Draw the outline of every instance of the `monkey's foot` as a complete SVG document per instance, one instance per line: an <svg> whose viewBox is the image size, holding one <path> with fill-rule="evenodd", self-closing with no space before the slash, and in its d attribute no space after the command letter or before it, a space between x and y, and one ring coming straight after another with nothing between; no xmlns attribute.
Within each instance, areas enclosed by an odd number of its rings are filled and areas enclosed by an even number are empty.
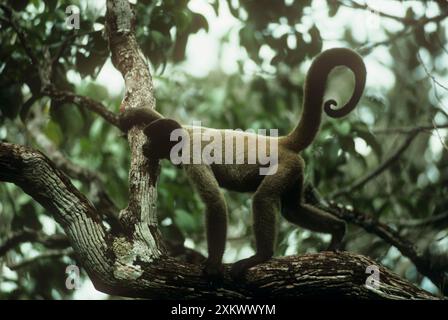
<svg viewBox="0 0 448 320"><path fill-rule="evenodd" d="M342 241L335 243L333 243L333 242L328 245L330 246L328 246L326 251L330 251L337 252L343 251L342 246Z"/></svg>
<svg viewBox="0 0 448 320"><path fill-rule="evenodd" d="M224 277L224 269L222 263L214 263L207 260L203 269L203 273L207 279L211 281L213 283L221 283Z"/></svg>
<svg viewBox="0 0 448 320"><path fill-rule="evenodd" d="M243 279L248 269L259 264L269 260L271 256L267 256L255 255L254 256L238 261L232 265L230 273L231 278L234 280L239 280Z"/></svg>
<svg viewBox="0 0 448 320"><path fill-rule="evenodd" d="M327 251L332 251L337 252L342 250L342 243L344 238L345 232L345 226L342 231L337 233L333 234L331 241L328 247L327 246Z"/></svg>

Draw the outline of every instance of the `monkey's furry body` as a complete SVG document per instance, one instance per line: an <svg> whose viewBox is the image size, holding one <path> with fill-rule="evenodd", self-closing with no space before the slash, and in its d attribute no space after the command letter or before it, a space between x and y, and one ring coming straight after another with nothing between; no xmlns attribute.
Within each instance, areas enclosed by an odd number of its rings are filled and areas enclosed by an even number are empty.
<svg viewBox="0 0 448 320"><path fill-rule="evenodd" d="M205 274L212 277L219 276L222 272L222 258L225 248L227 225L227 210L226 203L220 187L241 192L254 192L252 203L256 252L252 257L238 261L232 266L231 273L232 277L239 278L251 267L268 260L273 256L276 234L276 214L279 210L288 221L313 231L332 234L329 250L337 249L345 234L345 223L332 215L304 202L302 198L305 163L299 153L312 143L319 129L323 109L328 116L338 118L346 115L355 108L361 97L365 86L366 76L366 69L361 57L351 49L335 48L323 52L315 58L308 72L304 88L302 115L298 124L287 136L279 137L258 136L259 139L276 139L278 158L275 174L261 176L259 170L262 165L258 160L255 164L247 164L248 156L253 151L247 141L250 134L241 132L239 137L245 139L244 164L191 163L182 165L206 207L206 224L208 248L208 258L204 268ZM143 146L145 156L158 159L169 158L170 152L175 143L169 140L171 132L176 129L183 129L190 138L190 144L194 139L195 131L193 127L183 126L171 119L167 119L155 111L147 108L128 109L122 114L120 122L123 131L127 131L134 126L143 127L149 141ZM344 66L349 68L355 76L355 87L352 97L342 108L333 109L336 104L334 100L323 101L328 75L336 66ZM216 135L216 129L203 128L198 132L205 133L210 130ZM201 149L205 148L208 143L203 143Z"/></svg>

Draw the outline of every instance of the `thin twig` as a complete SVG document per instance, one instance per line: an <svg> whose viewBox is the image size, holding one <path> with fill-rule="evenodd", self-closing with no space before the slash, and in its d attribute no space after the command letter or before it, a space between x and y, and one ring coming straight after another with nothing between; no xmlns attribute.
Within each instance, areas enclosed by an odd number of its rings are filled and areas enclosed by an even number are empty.
<svg viewBox="0 0 448 320"><path fill-rule="evenodd" d="M375 48L384 45L390 45L390 44L411 34L413 29L405 28L402 31L398 32L394 35L382 41L371 43L366 44L358 48L358 50L360 54L364 54L368 53L374 49Z"/></svg>
<svg viewBox="0 0 448 320"><path fill-rule="evenodd" d="M366 183L375 178L387 169L392 164L399 159L402 154L406 151L417 136L420 131L418 130L414 130L410 132L409 131L408 135L399 148L388 158L375 169L360 179L356 182L346 188L341 189L341 190L329 196L332 200L346 194L349 194L355 190L360 188L366 184Z"/></svg>
<svg viewBox="0 0 448 320"><path fill-rule="evenodd" d="M437 88L440 87L447 91L448 91L448 87L447 87L439 82L436 78L429 70L423 61L419 52L417 52L417 57L418 59L429 79L431 79L433 88L434 90L434 95L441 107L440 109L446 108L445 107L442 100L439 96ZM448 147L443 139L440 134L434 121L433 119L433 125L440 142L443 147L448 151Z"/></svg>
<svg viewBox="0 0 448 320"><path fill-rule="evenodd" d="M13 249L23 243L28 242L40 243L41 244L48 248L66 248L70 246L70 244L66 236L62 234L57 234L49 236L41 232L36 231L31 229L25 228L24 230L11 234L0 246L0 256L5 255L9 250Z"/></svg>
<svg viewBox="0 0 448 320"><path fill-rule="evenodd" d="M426 131L430 132L436 129L444 129L448 128L448 124L439 125L435 124L431 125L425 125L413 127L401 127L397 128L375 129L371 131L375 134L408 134L414 131L424 132Z"/></svg>
<svg viewBox="0 0 448 320"><path fill-rule="evenodd" d="M401 17L377 10L372 8L366 4L360 4L354 1L352 1L348 4L342 1L336 1L342 6L354 9L368 10L375 13L382 17L392 19L396 21L401 22L404 26L403 30L402 30L391 37L382 41L364 45L358 49L360 53L366 53L379 46L383 45L387 45L392 43L412 33L416 28L421 27L431 22L437 23L448 17L448 12L443 14L432 17L425 17L418 19L414 19L405 17Z"/></svg>
<svg viewBox="0 0 448 320"><path fill-rule="evenodd" d="M338 3L342 6L349 7L347 8L366 10L373 12L378 15L382 17L391 19L395 20L404 24L420 26L430 22L438 22L442 20L448 16L448 13L446 13L432 17L424 17L416 19L405 17L396 16L376 9L372 8L367 4L361 4L351 0L349 5L344 2L339 0Z"/></svg>
<svg viewBox="0 0 448 320"><path fill-rule="evenodd" d="M448 211L435 215L422 219L410 219L401 220L394 222L395 221L391 221L389 222L398 225L396 226L403 227L409 227L413 228L418 227L423 227L431 225L434 225L435 227L444 228L445 226L448 222Z"/></svg>
<svg viewBox="0 0 448 320"><path fill-rule="evenodd" d="M340 1L337 1L340 5L348 8L355 9L367 10L373 12L378 15L382 17L392 19L402 23L406 23L408 24L415 23L416 20L404 17L401 17L397 16L372 8L367 4L361 4L354 1L350 1L350 4L348 4L343 1L338 0Z"/></svg>
<svg viewBox="0 0 448 320"><path fill-rule="evenodd" d="M102 30L98 30L83 32L76 32L75 34L75 30L72 31L74 32L63 40L56 43L53 43L49 45L50 48L59 45L59 49L52 59L52 64L54 65L59 59L63 54L70 42L71 41L79 37L84 37L82 36L90 35L95 33L102 32Z"/></svg>
<svg viewBox="0 0 448 320"><path fill-rule="evenodd" d="M91 98L86 96L78 95L72 92L63 90L59 90L52 86L48 88L43 93L56 101L65 102L70 102L87 109L101 116L105 120L109 123L119 128L119 116L115 113L109 110L101 103Z"/></svg>
<svg viewBox="0 0 448 320"><path fill-rule="evenodd" d="M101 181L99 174L95 171L77 165L63 155L62 153L47 136L43 133L41 128L45 125L46 120L41 113L40 108L36 108L36 111L33 111L33 116L26 124L30 138L40 146L48 157L55 163L55 165L71 177L86 182L90 183L93 181Z"/></svg>
<svg viewBox="0 0 448 320"><path fill-rule="evenodd" d="M417 52L417 57L424 70L428 77L429 78L431 79L435 87L436 87L436 85L442 88L447 91L448 91L448 87L438 81L434 75L430 72L426 65L423 61L419 52Z"/></svg>
<svg viewBox="0 0 448 320"><path fill-rule="evenodd" d="M448 150L448 147L441 135L435 123L434 124L434 129L439 140L442 146L447 150Z"/></svg>
<svg viewBox="0 0 448 320"><path fill-rule="evenodd" d="M7 267L13 271L15 271L26 267L39 261L43 259L56 258L58 258L66 256L73 256L74 252L72 248L66 248L68 249L58 250L50 250L34 257L27 259L25 259L17 263L11 264L7 264Z"/></svg>

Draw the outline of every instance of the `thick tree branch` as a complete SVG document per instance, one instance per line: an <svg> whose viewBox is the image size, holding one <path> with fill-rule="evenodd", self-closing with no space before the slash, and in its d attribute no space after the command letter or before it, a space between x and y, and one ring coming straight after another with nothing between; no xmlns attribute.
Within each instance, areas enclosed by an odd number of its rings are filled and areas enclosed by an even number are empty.
<svg viewBox="0 0 448 320"><path fill-rule="evenodd" d="M38 152L22 146L4 143L0 143L0 181L14 182L47 209L62 226L79 261L85 269L97 289L110 294L126 296L164 299L223 298L249 298L274 296L278 298L293 297L340 297L364 299L374 298L379 299L428 299L436 298L404 280L379 265L381 279L380 290L369 289L365 285L367 277L366 268L371 265L377 265L373 260L351 253L336 253L328 252L298 257L289 257L275 259L251 269L246 280L238 283L231 281L228 272L230 266L226 266L225 278L221 286L214 286L203 277L201 266L181 262L165 254L159 248L161 239L154 237L155 242L149 244L137 233L124 237L112 235L105 230L99 219L100 215L92 205L71 183L64 174L57 170L50 160Z"/></svg>
<svg viewBox="0 0 448 320"><path fill-rule="evenodd" d="M64 156L41 130L45 120L40 110L36 110L33 114L33 118L26 123L32 137L36 143L40 146L53 162L57 168L63 171L71 177L79 180L89 185L89 196L99 211L103 213L107 221L111 227L114 233L119 233L122 229L118 219L118 209L106 191L102 178L98 173L89 169L75 164Z"/></svg>
<svg viewBox="0 0 448 320"><path fill-rule="evenodd" d="M395 247L406 257L410 259L420 273L430 279L446 296L448 293L448 279L445 275L446 270L442 270L433 264L432 257L424 253L418 251L412 242L401 236L399 232L379 221L370 215L361 212L355 208L348 207L333 201L327 201L321 197L315 188L310 183L305 190L305 200L308 202L320 207L327 212L331 213L347 222L358 226L362 228L366 231L377 236L387 243ZM434 221L440 221L445 217L442 215L434 219Z"/></svg>
<svg viewBox="0 0 448 320"><path fill-rule="evenodd" d="M107 261L106 240L106 234L98 214L92 204L71 183L65 175L55 168L54 164L47 158L38 152L29 149L25 147L4 143L0 143L0 180L15 183L36 200L54 216L64 229L69 239L71 245L85 261L86 270L90 270L92 278L103 278L108 273L99 272L98 267L104 267L104 263L97 265L100 260Z"/></svg>
<svg viewBox="0 0 448 320"><path fill-rule="evenodd" d="M434 269L431 264L431 259L419 252L417 250L412 242L402 237L399 232L367 215L360 212L355 209L348 208L345 206L331 202L328 206L324 206L323 209L350 223L357 225L361 227L368 232L377 235L386 242L397 248L403 255L411 260L421 274L427 277L446 294L448 294L448 280L445 276L443 271Z"/></svg>

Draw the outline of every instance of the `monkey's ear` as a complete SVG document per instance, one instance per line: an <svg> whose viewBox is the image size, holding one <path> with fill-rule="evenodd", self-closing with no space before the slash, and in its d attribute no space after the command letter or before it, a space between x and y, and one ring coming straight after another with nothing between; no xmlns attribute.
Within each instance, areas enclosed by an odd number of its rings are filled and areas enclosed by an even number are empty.
<svg viewBox="0 0 448 320"><path fill-rule="evenodd" d="M172 148L179 142L175 141L170 141L171 133L175 130L183 129L182 127L177 121L170 119L163 118L165 119L159 119L146 126L143 131L147 137L149 141L142 147L144 148L143 152L146 157L150 156L151 157L161 159L169 159L170 152Z"/></svg>

